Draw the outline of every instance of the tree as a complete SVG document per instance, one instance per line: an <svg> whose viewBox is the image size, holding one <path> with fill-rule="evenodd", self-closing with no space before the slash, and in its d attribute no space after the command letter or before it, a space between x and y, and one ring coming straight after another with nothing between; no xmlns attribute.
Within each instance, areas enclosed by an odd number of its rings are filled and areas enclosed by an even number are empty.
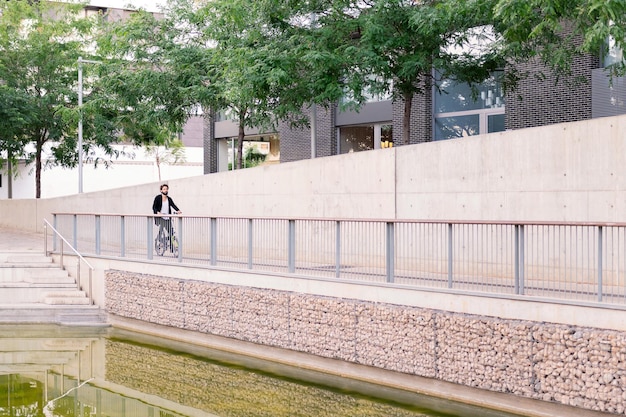
<svg viewBox="0 0 626 417"><path fill-rule="evenodd" d="M173 165L186 162L185 148L181 140L177 139L168 142L165 146L147 145L146 148L146 154L154 158L157 168L159 181L161 181L161 163L169 164Z"/></svg>
<svg viewBox="0 0 626 417"><path fill-rule="evenodd" d="M417 94L430 94L435 69L444 77L454 76L458 80L478 82L488 77L490 72L502 66L503 62L496 49L488 46L489 25L492 21L490 0L467 1L463 0L443 0L414 2L405 0L372 0L359 14L359 63L360 73L370 78L362 84L374 92L392 91L394 99L403 101L404 106L402 139L405 144L409 144L413 97ZM470 44L478 40L484 42L485 48L480 54L470 48Z"/></svg>
<svg viewBox="0 0 626 417"><path fill-rule="evenodd" d="M18 158L23 155L26 144L26 139L25 130L31 121L30 112L29 97L21 92L8 87L5 85L0 85L0 169L4 168L6 163L6 169L8 180L8 198L12 198L12 189L11 182L14 176L18 172L13 172L12 167L18 162Z"/></svg>
<svg viewBox="0 0 626 417"><path fill-rule="evenodd" d="M598 54L611 52L605 46L610 38L615 48L624 51L626 47L626 3L620 0L500 0L494 8L495 17L501 26L508 56L514 60L522 61L537 57L557 74L570 74L573 58L584 53ZM624 75L626 71L626 56L622 55L610 69L611 75Z"/></svg>
<svg viewBox="0 0 626 417"><path fill-rule="evenodd" d="M97 40L97 48L102 64L98 66L100 76L96 86L97 92L102 92L98 106L116 114L125 139L139 145L144 144L165 145L178 136L188 118L212 102L212 90L210 61L210 51L189 22L189 14L194 10L193 2L178 1L170 4L171 8L162 19L142 9L132 14L127 20L115 22L104 22Z"/></svg>
<svg viewBox="0 0 626 417"><path fill-rule="evenodd" d="M435 67L443 77L453 76L459 81L476 83L488 78L492 71L503 66L504 61L492 30L494 0L437 0L416 2L408 0L346 0L288 1L284 9L271 0L265 0L257 6L264 5L264 23L256 25L270 28L292 42L290 52L294 57L298 71L293 71L290 78L297 81L295 91L310 102L326 104L341 101L343 106L358 110L368 94L392 93L394 99L404 101L403 142L409 143L413 96L417 94L430 94ZM477 41L482 44L481 50L469 47ZM278 92L278 97L284 98L285 92Z"/></svg>
<svg viewBox="0 0 626 417"><path fill-rule="evenodd" d="M301 122L303 104L311 101L311 91L305 80L309 80L302 58L301 37L297 37L295 28L285 22L295 13L282 2L271 0L262 1L240 0L216 0L208 2L198 12L198 21L204 24L203 32L212 43L214 66L217 70L215 82L218 103L232 111L238 125L237 152L236 168L241 168L243 164L243 143L246 128L259 128L269 131L275 129L276 121L287 119Z"/></svg>
<svg viewBox="0 0 626 417"><path fill-rule="evenodd" d="M36 198L41 197L41 176L45 146L50 145L50 163L71 167L77 165L76 138L76 129L79 113L76 104L76 64L79 56L88 56L86 49L89 45L92 32L92 21L81 16L82 5L46 2L34 2L22 0L0 3L0 80L17 95L28 97L28 120L19 133L19 143L32 143L34 150L21 149L27 158L35 159ZM86 151L95 143L106 146L115 138L114 124L107 122L107 115L92 113L87 114L85 127L92 138L84 143Z"/></svg>

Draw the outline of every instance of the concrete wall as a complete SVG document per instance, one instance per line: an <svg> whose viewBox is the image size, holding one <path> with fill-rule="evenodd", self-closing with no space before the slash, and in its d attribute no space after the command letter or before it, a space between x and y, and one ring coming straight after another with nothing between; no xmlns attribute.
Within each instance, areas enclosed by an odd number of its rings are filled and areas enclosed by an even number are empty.
<svg viewBox="0 0 626 417"><path fill-rule="evenodd" d="M582 221L621 222L626 211L626 176L622 175L626 160L626 115L607 118L512 131L461 139L435 142L328 157L180 179L170 180L170 194L185 215L201 216L315 217L426 219ZM135 214L150 213L152 200L159 190L159 182L57 198L34 200L0 200L0 226L40 232L43 218L51 219L51 212L89 212Z"/></svg>

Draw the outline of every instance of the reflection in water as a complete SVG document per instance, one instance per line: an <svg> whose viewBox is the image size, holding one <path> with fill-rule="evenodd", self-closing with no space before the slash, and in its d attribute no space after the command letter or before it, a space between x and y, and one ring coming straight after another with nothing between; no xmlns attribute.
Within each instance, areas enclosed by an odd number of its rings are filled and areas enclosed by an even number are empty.
<svg viewBox="0 0 626 417"><path fill-rule="evenodd" d="M113 329L64 328L59 326L0 326L0 347L3 354L0 364L0 416L53 417L96 416L129 417L235 417L298 417L387 417L391 416L404 417L433 416L484 417L507 416L495 412L336 377L209 349Z"/></svg>

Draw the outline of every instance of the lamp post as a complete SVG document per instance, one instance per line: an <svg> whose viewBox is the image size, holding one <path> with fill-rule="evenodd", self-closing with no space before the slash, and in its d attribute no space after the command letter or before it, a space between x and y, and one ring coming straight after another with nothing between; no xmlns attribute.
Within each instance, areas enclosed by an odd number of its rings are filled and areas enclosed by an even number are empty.
<svg viewBox="0 0 626 417"><path fill-rule="evenodd" d="M83 112L82 108L83 102L83 84L82 63L92 63L96 64L101 62L98 61L86 60L79 56L78 59L78 104L79 110L78 133L78 163L79 177L78 192L81 193L83 192L83 126Z"/></svg>

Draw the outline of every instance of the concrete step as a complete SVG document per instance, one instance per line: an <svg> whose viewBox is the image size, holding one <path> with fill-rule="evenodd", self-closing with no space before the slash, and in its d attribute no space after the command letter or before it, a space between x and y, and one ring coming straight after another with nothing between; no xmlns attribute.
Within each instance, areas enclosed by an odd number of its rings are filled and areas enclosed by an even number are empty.
<svg viewBox="0 0 626 417"><path fill-rule="evenodd" d="M71 283L75 282L73 278L69 276L68 272L66 270L58 269L47 269L43 270L35 269L30 269L25 271L24 272L24 282L31 283L57 284Z"/></svg>
<svg viewBox="0 0 626 417"><path fill-rule="evenodd" d="M57 324L69 326L102 327L108 327L108 314L95 305L50 305L42 303L33 304L26 304L0 305L0 324Z"/></svg>
<svg viewBox="0 0 626 417"><path fill-rule="evenodd" d="M0 338L0 352L12 352L17 351L24 352L33 351L37 352L44 351L72 351L85 350L91 341L97 339L52 338L33 338L13 337L11 338Z"/></svg>
<svg viewBox="0 0 626 417"><path fill-rule="evenodd" d="M46 256L42 253L3 253L0 257L0 267L9 267L13 265L20 266L27 265L40 266L49 265L53 263L52 257Z"/></svg>
<svg viewBox="0 0 626 417"><path fill-rule="evenodd" d="M44 304L53 305L90 305L91 302L83 291L69 291L65 294L58 292L53 295L48 294L44 296L43 301Z"/></svg>
<svg viewBox="0 0 626 417"><path fill-rule="evenodd" d="M62 292L65 294L69 294L73 291L77 291L76 284L72 282L71 283L55 284L11 283L4 283L0 284L0 305L16 303L39 303L43 301L49 293Z"/></svg>
<svg viewBox="0 0 626 417"><path fill-rule="evenodd" d="M0 268L0 283L15 282L67 282L69 277L68 272L58 267L52 267L49 265L46 267L22 267Z"/></svg>
<svg viewBox="0 0 626 417"><path fill-rule="evenodd" d="M25 363L23 364L49 364L58 365L65 364L76 357L76 351L13 351L9 352L0 352L0 365Z"/></svg>

